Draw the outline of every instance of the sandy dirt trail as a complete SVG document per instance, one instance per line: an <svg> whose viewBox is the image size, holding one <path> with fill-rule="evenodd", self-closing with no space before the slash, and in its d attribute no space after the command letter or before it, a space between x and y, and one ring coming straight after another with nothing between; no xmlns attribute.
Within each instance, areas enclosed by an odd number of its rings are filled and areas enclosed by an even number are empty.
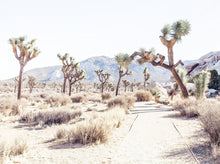
<svg viewBox="0 0 220 164"><path fill-rule="evenodd" d="M115 130L107 143L87 145L74 144L74 145L59 143L61 142L46 142L51 140L59 126L53 126L40 129L26 126L18 128L14 128L21 125L18 122L14 123L5 123L0 126L1 135L0 136L0 140L9 138L13 136L17 136L21 135L25 136L29 144L29 150L24 154L11 159L5 163L18 163L27 164L31 163L35 164L42 163L48 164L52 163L73 164L133 164L162 164L167 163L184 164L188 163L193 164L196 162L189 150L187 146L188 145L201 163L216 163L211 156L208 136L204 131L198 119L188 119L177 116L179 112L172 111L170 106L163 105L152 102L138 102L127 116L121 127ZM173 125L174 123L182 135L181 137Z"/></svg>
<svg viewBox="0 0 220 164"><path fill-rule="evenodd" d="M183 121L186 127L187 126L186 121L189 121L189 126L194 120L175 120L174 117L168 117L173 115L175 112L170 110L170 107L149 102L145 102L141 103L136 103L134 110L131 112L138 115L136 121L135 121L131 130L124 140L121 142L112 160L112 163L124 164L128 163L130 164L136 163L140 164L155 163L189 163L197 163L190 152L187 146L191 142L187 143L188 139L181 136L177 131L173 125L174 121L181 125L181 121ZM191 133L189 137L195 134Z"/></svg>

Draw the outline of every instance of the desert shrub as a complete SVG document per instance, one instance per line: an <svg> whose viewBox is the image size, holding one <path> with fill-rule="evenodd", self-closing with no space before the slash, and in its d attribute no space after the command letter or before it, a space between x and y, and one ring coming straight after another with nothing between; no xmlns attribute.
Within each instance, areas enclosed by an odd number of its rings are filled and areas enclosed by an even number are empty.
<svg viewBox="0 0 220 164"><path fill-rule="evenodd" d="M69 142L74 143L88 144L89 143L98 143L107 141L107 140L109 136L115 128L119 127L121 124L121 122L124 118L125 113L124 113L123 109L115 109L107 112L102 116L98 118L94 119L90 119L80 123L76 124L76 126L72 129L69 132L68 137L67 137Z"/></svg>
<svg viewBox="0 0 220 164"><path fill-rule="evenodd" d="M215 70L210 70L211 76L210 82L208 87L211 89L214 89L219 90L220 88L220 75L217 74L219 73Z"/></svg>
<svg viewBox="0 0 220 164"><path fill-rule="evenodd" d="M79 95L71 97L72 102L75 103L86 102L87 100L85 96L81 95Z"/></svg>
<svg viewBox="0 0 220 164"><path fill-rule="evenodd" d="M67 136L68 132L65 128L61 128L57 130L55 137L57 139L65 138Z"/></svg>
<svg viewBox="0 0 220 164"><path fill-rule="evenodd" d="M201 116L198 118L200 119L205 130L209 135L211 143L215 144L220 145L220 102L214 101L207 101L203 103L203 105L199 108L203 108L201 110Z"/></svg>
<svg viewBox="0 0 220 164"><path fill-rule="evenodd" d="M151 92L147 91L138 91L135 95L135 97L138 99L135 101L151 101L152 100L152 96Z"/></svg>
<svg viewBox="0 0 220 164"><path fill-rule="evenodd" d="M179 111L181 115L181 116L185 116L190 118L191 117L195 117L199 116L199 111L198 109L201 104L202 101L198 100L194 99L196 98L191 97L187 99L179 99L177 100L172 103L173 109Z"/></svg>
<svg viewBox="0 0 220 164"><path fill-rule="evenodd" d="M23 110L26 105L26 101L24 99L18 100L17 101L14 97L11 97L7 98L1 98L0 107L0 111L3 115L8 116L14 115L18 115L22 114Z"/></svg>
<svg viewBox="0 0 220 164"><path fill-rule="evenodd" d="M111 98L111 94L109 93L105 93L103 94L102 95L102 100L107 100Z"/></svg>
<svg viewBox="0 0 220 164"><path fill-rule="evenodd" d="M115 107L118 107L123 108L126 113L128 113L128 110L135 104L133 103L137 100L133 97L131 96L124 96L126 97L119 96L121 97L116 97L114 98L109 100L107 104L108 108L111 109Z"/></svg>
<svg viewBox="0 0 220 164"><path fill-rule="evenodd" d="M134 104L136 101L136 97L132 96L129 96L125 97L125 99L127 103L127 107L129 108L133 106L134 106Z"/></svg>
<svg viewBox="0 0 220 164"><path fill-rule="evenodd" d="M28 123L34 123L43 125L48 124L46 125L59 124L67 123L71 120L82 115L82 112L80 111L62 110L55 110L53 111L47 111L35 113L31 112L24 114L26 115L21 116L20 120L25 122Z"/></svg>
<svg viewBox="0 0 220 164"><path fill-rule="evenodd" d="M7 157L20 155L24 153L26 150L27 152L28 146L26 140L22 139L16 139L12 142L7 144L3 143L0 144L0 160L1 162L1 157L3 161L3 157Z"/></svg>
<svg viewBox="0 0 220 164"><path fill-rule="evenodd" d="M62 94L54 94L46 98L45 102L48 104L50 104L51 107L65 106L66 105L69 103L70 103L70 99L69 96Z"/></svg>
<svg viewBox="0 0 220 164"><path fill-rule="evenodd" d="M109 107L107 108L112 108L117 106L121 107L126 108L126 102L124 97L115 97L117 98L110 99L107 105Z"/></svg>

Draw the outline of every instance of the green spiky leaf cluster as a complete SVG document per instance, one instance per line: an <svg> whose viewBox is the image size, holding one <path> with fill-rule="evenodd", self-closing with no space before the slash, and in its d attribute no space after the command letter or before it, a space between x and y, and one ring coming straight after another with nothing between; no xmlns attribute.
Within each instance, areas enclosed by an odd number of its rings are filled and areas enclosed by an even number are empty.
<svg viewBox="0 0 220 164"><path fill-rule="evenodd" d="M27 37L20 37L16 38L11 38L9 39L9 43L12 45L13 49L13 51L17 59L25 65L28 61L34 58L39 55L40 51L37 47L34 46L34 44L36 40L37 39L32 39L31 41L27 42L25 42L26 38ZM18 51L19 49L20 53L18 55Z"/></svg>
<svg viewBox="0 0 220 164"><path fill-rule="evenodd" d="M204 97L205 96L205 92L208 87L208 85L210 81L210 72L206 71L207 70L202 70L202 71L198 73L198 74L193 77L193 81L195 86L195 95L197 99L200 99Z"/></svg>
<svg viewBox="0 0 220 164"><path fill-rule="evenodd" d="M187 73L186 69L185 69L178 67L177 66L176 71L182 81L185 86L188 81L187 74Z"/></svg>
<svg viewBox="0 0 220 164"><path fill-rule="evenodd" d="M143 63L150 62L154 60L157 60L158 58L155 54L155 49L153 48L149 49L149 51L147 51L143 48L142 47L139 51L139 53L140 51L139 56L142 57L137 60L138 64L142 65Z"/></svg>
<svg viewBox="0 0 220 164"><path fill-rule="evenodd" d="M132 61L129 55L127 54L125 54L121 53L117 55L116 54L115 59L119 66L124 67L129 67Z"/></svg>
<svg viewBox="0 0 220 164"><path fill-rule="evenodd" d="M187 35L191 29L190 24L187 20L181 20L174 22L171 26L169 25L168 24L163 27L161 31L163 35L166 39L177 39L175 40L180 41L182 37L183 36Z"/></svg>

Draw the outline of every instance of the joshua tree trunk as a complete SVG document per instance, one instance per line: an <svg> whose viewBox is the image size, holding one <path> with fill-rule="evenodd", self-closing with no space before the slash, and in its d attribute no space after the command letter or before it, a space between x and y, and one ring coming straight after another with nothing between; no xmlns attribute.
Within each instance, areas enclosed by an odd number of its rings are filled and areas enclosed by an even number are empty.
<svg viewBox="0 0 220 164"><path fill-rule="evenodd" d="M172 66L174 65L173 54L173 47L171 46L166 47L168 48L168 55L169 65Z"/></svg>
<svg viewBox="0 0 220 164"><path fill-rule="evenodd" d="M71 91L72 87L71 82L69 82L69 96L71 96Z"/></svg>
<svg viewBox="0 0 220 164"><path fill-rule="evenodd" d="M104 87L104 83L102 83L101 86L101 92L103 95Z"/></svg>
<svg viewBox="0 0 220 164"><path fill-rule="evenodd" d="M119 73L119 78L116 89L116 97L118 95L119 85L120 85L121 75Z"/></svg>
<svg viewBox="0 0 220 164"><path fill-rule="evenodd" d="M23 66L21 63L20 68L19 77L18 86L18 90L17 99L19 100L21 97L21 89L22 83L23 79L22 81L23 75L24 64Z"/></svg>
<svg viewBox="0 0 220 164"><path fill-rule="evenodd" d="M174 77L182 92L183 97L186 98L188 97L188 93L186 88L183 83L176 71L175 68L172 68L171 71Z"/></svg>
<svg viewBox="0 0 220 164"><path fill-rule="evenodd" d="M64 78L63 89L63 93L65 93L66 84L66 80L68 79Z"/></svg>
<svg viewBox="0 0 220 164"><path fill-rule="evenodd" d="M127 88L125 85L125 91L126 93L126 88Z"/></svg>

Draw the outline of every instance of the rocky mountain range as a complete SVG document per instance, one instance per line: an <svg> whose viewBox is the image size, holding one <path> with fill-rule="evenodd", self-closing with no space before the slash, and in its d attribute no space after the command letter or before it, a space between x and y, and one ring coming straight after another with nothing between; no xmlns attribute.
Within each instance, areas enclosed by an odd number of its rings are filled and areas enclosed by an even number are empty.
<svg viewBox="0 0 220 164"><path fill-rule="evenodd" d="M218 73L219 75L220 73L220 51L216 51L218 52L211 52L201 57L199 60L195 61L192 62L185 66L185 67L187 70L188 71L188 75L193 75L198 73L198 72L207 68L207 69L211 70L215 69Z"/></svg>
<svg viewBox="0 0 220 164"><path fill-rule="evenodd" d="M92 57L87 59L80 62L80 67L86 71L87 75L87 77L85 81L83 81L87 83L98 82L98 79L96 74L94 71L99 69L103 69L104 71L109 73L111 74L110 81L114 83L116 83L118 76L117 63L116 63L114 58L110 58L105 56L99 56L97 57ZM136 62L132 62L130 66L130 70L134 73L130 76L125 76L124 78L129 80L132 82L143 82L143 71L145 66L147 66L150 74L150 80L152 81L165 82L169 81L171 74L169 71L161 67L155 67L150 64L151 63L146 63L142 65L137 64ZM185 66L184 66L188 71L190 74L194 74L201 70L206 68L211 69L216 69L220 75L220 51L218 52L211 52L203 56L199 59L198 60L194 60L184 61ZM32 69L24 73L24 76L29 75L31 75L37 78L37 80L42 81L58 81L62 80L63 76L61 69L62 65L58 65L60 66L55 66Z"/></svg>

